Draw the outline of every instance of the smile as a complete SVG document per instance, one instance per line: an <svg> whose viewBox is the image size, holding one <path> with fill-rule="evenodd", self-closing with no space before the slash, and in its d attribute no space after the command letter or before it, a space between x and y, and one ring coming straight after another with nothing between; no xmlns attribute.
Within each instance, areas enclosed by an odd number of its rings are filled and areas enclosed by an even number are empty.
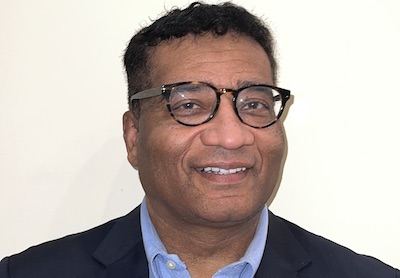
<svg viewBox="0 0 400 278"><path fill-rule="evenodd" d="M243 172L247 169L244 167L237 168L231 169L224 169L217 167L207 167L205 168L200 168L199 170L204 173L212 174L225 175L234 174L239 172Z"/></svg>

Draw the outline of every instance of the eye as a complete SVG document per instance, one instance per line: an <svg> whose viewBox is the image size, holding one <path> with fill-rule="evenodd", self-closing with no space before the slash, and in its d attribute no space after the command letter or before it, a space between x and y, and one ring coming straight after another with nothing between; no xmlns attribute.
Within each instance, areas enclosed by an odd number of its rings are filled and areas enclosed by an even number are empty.
<svg viewBox="0 0 400 278"><path fill-rule="evenodd" d="M180 102L171 103L171 109L174 114L178 116L180 115L184 116L193 115L204 113L205 110L207 110L206 106L201 101L197 100L183 99L185 100L178 101Z"/></svg>
<svg viewBox="0 0 400 278"><path fill-rule="evenodd" d="M253 101L249 102L243 103L244 104L241 109L244 110L253 110L268 109L267 105L264 104L258 101Z"/></svg>
<svg viewBox="0 0 400 278"><path fill-rule="evenodd" d="M274 95L274 91L268 87L264 86L259 86L255 85L247 88L241 91L239 95L236 103L238 112L243 116L246 114L249 116L266 117L271 117L274 113L273 109L275 105Z"/></svg>
<svg viewBox="0 0 400 278"><path fill-rule="evenodd" d="M182 108L185 109L194 109L196 105L197 104L191 103L184 103L186 104L182 105Z"/></svg>
<svg viewBox="0 0 400 278"><path fill-rule="evenodd" d="M174 105L173 110L182 110L195 109L199 107L196 103L192 102L185 102L183 103L178 103Z"/></svg>
<svg viewBox="0 0 400 278"><path fill-rule="evenodd" d="M215 92L209 87L202 84L187 84L175 87L171 93L170 97L169 102L171 108L171 112L177 117L202 117L208 117L212 110L215 106L216 98Z"/></svg>
<svg viewBox="0 0 400 278"><path fill-rule="evenodd" d="M244 99L240 100L238 107L238 111L239 110L246 113L261 113L264 111L268 111L270 110L270 106L267 101L263 100L253 99L249 99L243 100Z"/></svg>

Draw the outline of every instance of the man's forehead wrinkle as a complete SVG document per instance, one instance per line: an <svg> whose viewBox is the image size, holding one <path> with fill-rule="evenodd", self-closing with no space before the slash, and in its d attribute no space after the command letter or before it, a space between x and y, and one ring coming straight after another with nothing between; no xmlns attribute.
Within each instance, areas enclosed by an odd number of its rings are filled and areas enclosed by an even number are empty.
<svg viewBox="0 0 400 278"><path fill-rule="evenodd" d="M164 84L185 81L201 81L209 83L217 87L228 87L235 89L254 84L267 83L273 83L271 79L272 73L270 66L268 55L266 53L258 58L250 57L242 54L248 52L248 48L240 43L244 41L254 46L261 48L257 43L246 37L230 37L227 35L220 37L208 36L192 37L191 36L165 41L155 47L151 57L153 67L151 73L152 81L152 86L159 86ZM219 73L228 70L232 73L230 80L220 80ZM181 69L177 71L170 71L177 68ZM178 68L176 63L180 63Z"/></svg>
<svg viewBox="0 0 400 278"><path fill-rule="evenodd" d="M255 66L253 72L240 67L235 67L231 74L231 82L236 88L236 89L256 84L268 84L272 83L271 76L271 71L267 70L264 72L260 72ZM217 87L226 86L222 84L216 84L212 81L213 77L218 77L214 70L212 65L216 65L234 61L243 63L244 61L240 59L227 59L226 61L222 60L218 61L203 61L198 63L197 66L203 64L207 64L209 67L204 70L200 70L195 66L186 68L188 71L197 70L197 74L203 78L202 80L184 80L187 81L201 81L209 83ZM246 74L248 77L244 79L242 74Z"/></svg>
<svg viewBox="0 0 400 278"><path fill-rule="evenodd" d="M247 49L237 49L239 48L231 49L222 49L218 48L212 49L197 48L195 53L187 58L190 59L196 59L200 62L207 63L218 63L235 62L239 61L240 62L260 62L258 61L250 60L242 58L241 59L237 58L234 58L238 53L247 51ZM218 59L213 58L205 60L204 57L212 57L214 56L218 58ZM266 54L265 56L266 60L268 58ZM210 54L212 55L207 55Z"/></svg>
<svg viewBox="0 0 400 278"><path fill-rule="evenodd" d="M229 36L231 36L233 42L237 42L241 39L244 39L262 48L259 44L252 39L246 36L235 36L234 34L228 33L223 36L219 37L215 37L208 34L200 36L187 35L187 36L180 38L176 38L160 42L155 48L156 52L160 50L167 53L171 51L175 51L181 49L183 50L188 49L197 49L196 54L201 56L201 53L207 53L212 52L217 53L226 52L226 53L239 51L236 47L232 49L223 48L215 47L212 49L206 49L202 48L204 41L217 41ZM243 51L247 51L247 49L243 49Z"/></svg>
<svg viewBox="0 0 400 278"><path fill-rule="evenodd" d="M231 74L230 80L225 79L221 80L216 72L212 68L208 69L200 70L196 67L189 67L185 68L188 73L196 70L196 77L188 77L180 75L176 76L168 75L175 80L172 82L195 81L199 81L208 83L218 88L226 87L232 89L237 89L251 85L260 84L268 84L272 85L271 74L268 70L262 73L258 72L249 72L241 68L237 68L234 73ZM168 62L167 64L161 65L156 66L153 71L152 78L152 87L163 85L165 81L164 82L163 78L169 71ZM243 75L245 72L249 77L244 79L243 77L238 77ZM210 65L210 63L206 63Z"/></svg>

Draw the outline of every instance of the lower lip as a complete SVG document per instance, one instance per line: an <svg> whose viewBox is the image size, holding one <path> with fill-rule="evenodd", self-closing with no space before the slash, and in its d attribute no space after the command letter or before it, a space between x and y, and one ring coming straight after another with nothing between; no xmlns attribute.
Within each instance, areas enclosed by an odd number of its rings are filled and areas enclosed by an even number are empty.
<svg viewBox="0 0 400 278"><path fill-rule="evenodd" d="M244 170L246 171L242 171L232 174L221 174L209 173L198 171L199 174L204 178L211 182L223 185L231 185L239 183L244 180L244 179L248 174L248 170Z"/></svg>

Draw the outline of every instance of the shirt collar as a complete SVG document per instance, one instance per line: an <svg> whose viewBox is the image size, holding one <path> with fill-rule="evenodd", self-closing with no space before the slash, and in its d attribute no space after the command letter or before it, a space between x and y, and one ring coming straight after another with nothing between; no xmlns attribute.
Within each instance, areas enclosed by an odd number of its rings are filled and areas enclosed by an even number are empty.
<svg viewBox="0 0 400 278"><path fill-rule="evenodd" d="M249 265L252 274L247 277L254 277L262 258L266 244L268 228L268 212L265 206L261 214L255 235L243 257L237 262L231 264L221 269L222 271L235 265L242 264ZM141 205L141 225L144 247L149 266L150 272L154 272L156 267L154 263L156 256L160 255L165 256L169 255L164 245L161 241L155 228L150 218L145 197Z"/></svg>

